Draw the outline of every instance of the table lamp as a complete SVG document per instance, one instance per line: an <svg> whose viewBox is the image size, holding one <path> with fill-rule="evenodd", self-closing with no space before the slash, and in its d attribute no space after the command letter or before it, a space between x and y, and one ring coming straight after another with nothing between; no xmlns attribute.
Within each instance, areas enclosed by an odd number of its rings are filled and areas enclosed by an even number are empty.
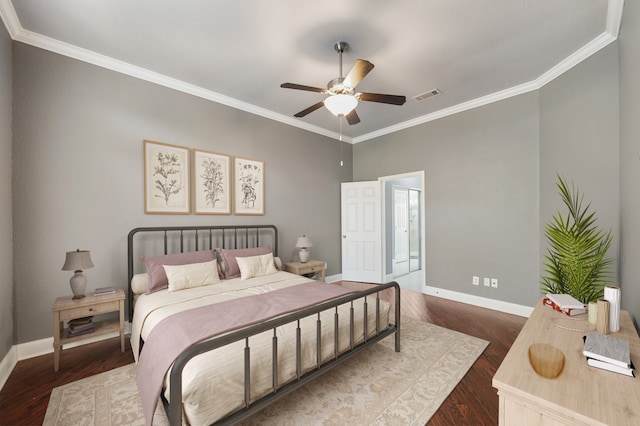
<svg viewBox="0 0 640 426"><path fill-rule="evenodd" d="M73 295L73 299L80 299L85 297L85 291L87 282L87 278L82 273L84 269L88 269L94 267L90 257L90 252L87 250L79 250L67 252L65 262L61 270L70 271L74 271L74 275L70 279L70 284Z"/></svg>
<svg viewBox="0 0 640 426"><path fill-rule="evenodd" d="M311 240L308 236L303 235L298 238L296 245L297 248L300 248L299 255L301 263L306 263L309 258L309 252L306 248L314 246Z"/></svg>

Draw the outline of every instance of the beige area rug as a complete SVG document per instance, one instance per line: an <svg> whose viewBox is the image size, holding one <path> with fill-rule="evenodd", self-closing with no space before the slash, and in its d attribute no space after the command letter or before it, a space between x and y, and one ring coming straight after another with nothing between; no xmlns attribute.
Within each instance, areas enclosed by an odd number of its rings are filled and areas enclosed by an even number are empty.
<svg viewBox="0 0 640 426"><path fill-rule="evenodd" d="M244 425L367 425L371 424L390 425L424 425L462 378L487 346L488 342L424 322L403 317L401 328L401 353L395 353L393 336L381 341L245 421ZM52 392L43 425L144 425L144 420L135 382L135 366L132 364L56 388ZM164 425L168 423L163 411L159 406L154 419L154 425Z"/></svg>

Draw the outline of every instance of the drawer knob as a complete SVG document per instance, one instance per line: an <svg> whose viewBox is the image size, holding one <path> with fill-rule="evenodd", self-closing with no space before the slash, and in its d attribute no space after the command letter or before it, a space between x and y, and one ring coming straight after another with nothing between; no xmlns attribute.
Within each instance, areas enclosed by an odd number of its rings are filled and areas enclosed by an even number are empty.
<svg viewBox="0 0 640 426"><path fill-rule="evenodd" d="M89 312L92 312L93 310L93 308L89 308Z"/></svg>

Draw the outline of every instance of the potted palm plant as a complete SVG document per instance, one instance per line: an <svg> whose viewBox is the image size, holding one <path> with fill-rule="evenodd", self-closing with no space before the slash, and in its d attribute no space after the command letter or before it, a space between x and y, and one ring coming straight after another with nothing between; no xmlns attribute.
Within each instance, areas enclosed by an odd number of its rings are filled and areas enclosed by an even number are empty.
<svg viewBox="0 0 640 426"><path fill-rule="evenodd" d="M540 284L543 293L562 294L569 294L581 302L586 304L602 297L605 285L614 284L611 280L612 275L610 270L613 260L605 257L612 242L611 230L606 233L595 226L596 217L594 212L589 212L590 203L583 207L583 197L572 183L570 191L563 177L559 175L557 185L563 202L569 211L564 216L559 212L553 216L552 221L545 226L545 233L549 246L545 258L544 269L545 273Z"/></svg>

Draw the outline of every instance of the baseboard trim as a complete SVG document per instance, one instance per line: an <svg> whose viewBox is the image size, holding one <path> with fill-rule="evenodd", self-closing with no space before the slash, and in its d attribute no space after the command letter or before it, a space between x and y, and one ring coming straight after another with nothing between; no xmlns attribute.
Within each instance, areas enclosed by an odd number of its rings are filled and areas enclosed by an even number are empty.
<svg viewBox="0 0 640 426"><path fill-rule="evenodd" d="M342 275L340 274L335 274L337 275L326 276L325 278L325 282L330 283L337 282L342 280Z"/></svg>
<svg viewBox="0 0 640 426"><path fill-rule="evenodd" d="M18 361L51 353L53 353L53 337L43 339L16 345ZM64 349L68 349L108 339L120 336L118 332L112 332L92 337L88 337L82 340L64 345ZM125 322L125 334L130 335L131 329L131 325L129 322Z"/></svg>
<svg viewBox="0 0 640 426"><path fill-rule="evenodd" d="M430 286L424 286L423 293L429 295L476 306L516 315L528 318L535 308L522 305L481 297L454 291L439 288ZM326 277L326 282L334 282L343 280L341 274ZM393 281L393 276L387 276L387 282Z"/></svg>
<svg viewBox="0 0 640 426"><path fill-rule="evenodd" d="M15 345L11 347L6 355L0 363L0 389L2 389L16 365L18 360L16 351L16 347Z"/></svg>
<svg viewBox="0 0 640 426"><path fill-rule="evenodd" d="M429 286L425 286L425 294L446 299L481 307L528 318L535 308L526 306L482 297L468 294Z"/></svg>
<svg viewBox="0 0 640 426"><path fill-rule="evenodd" d="M49 337L44 339L18 344L11 347L11 348L0 364L0 390L3 388L8 378L15 367L18 361L53 353L53 337ZM88 337L82 340L64 345L64 349L68 349L120 336L118 332L112 332L93 337ZM130 335L131 329L131 324L125 321L125 334ZM53 357L51 360L53 369Z"/></svg>

